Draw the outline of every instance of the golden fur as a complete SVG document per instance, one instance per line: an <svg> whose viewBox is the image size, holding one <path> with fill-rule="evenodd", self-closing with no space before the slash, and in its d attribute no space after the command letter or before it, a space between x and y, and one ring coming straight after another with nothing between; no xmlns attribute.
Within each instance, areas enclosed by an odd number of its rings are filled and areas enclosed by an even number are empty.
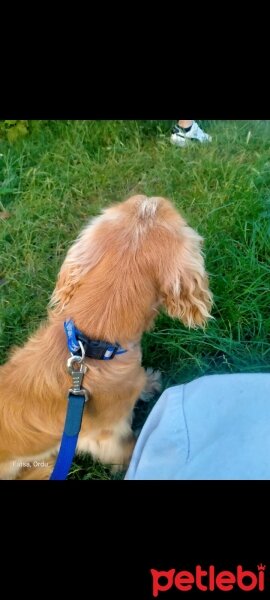
<svg viewBox="0 0 270 600"><path fill-rule="evenodd" d="M201 251L202 238L190 228L168 200L158 197L148 198L138 194L106 210L87 225L67 254L59 274L46 321L24 346L13 351L8 362L0 368L0 479L38 479L48 478L58 450L64 424L67 402L66 397L71 381L66 369L68 353L63 324L65 318L71 317L78 328L90 337L119 343L129 351L108 362L86 359L88 367L83 384L91 394L85 408L77 451L86 452L105 463L121 466L127 465L134 446L134 438L131 428L132 410L148 381L141 363L140 339L143 333L151 327L159 307L164 306L170 316L180 319L188 327L203 326L209 317L212 301Z"/></svg>

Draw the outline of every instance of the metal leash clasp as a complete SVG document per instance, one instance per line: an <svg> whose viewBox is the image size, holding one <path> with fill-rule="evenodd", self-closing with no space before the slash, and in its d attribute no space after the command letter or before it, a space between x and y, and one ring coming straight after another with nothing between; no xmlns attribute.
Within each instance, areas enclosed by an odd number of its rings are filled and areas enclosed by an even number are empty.
<svg viewBox="0 0 270 600"><path fill-rule="evenodd" d="M80 349L81 347L82 356L71 354L67 361L67 369L72 378L73 387L69 389L69 393L76 395L84 395L86 402L88 399L88 393L86 389L81 387L82 385L83 378L88 368L84 361L85 355L85 351L82 343L79 340Z"/></svg>

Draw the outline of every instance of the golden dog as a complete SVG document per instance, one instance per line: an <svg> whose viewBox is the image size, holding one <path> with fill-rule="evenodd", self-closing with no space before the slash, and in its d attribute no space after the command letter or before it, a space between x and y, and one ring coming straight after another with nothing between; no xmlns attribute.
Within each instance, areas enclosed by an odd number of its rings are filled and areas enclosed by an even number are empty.
<svg viewBox="0 0 270 600"><path fill-rule="evenodd" d="M85 359L88 369L82 385L89 391L90 399L86 404L76 452L88 453L103 463L118 465L120 469L128 464L134 445L134 437L131 427L133 408L145 387L152 387L141 364L140 341L143 333L151 327L161 305L171 317L178 318L188 327L203 326L210 315L212 300L201 250L202 238L190 227L167 199L137 195L107 209L87 225L69 251L60 271L49 309L47 320L22 348L15 349L7 363L0 368L0 479L48 479L59 448L67 406L66 394L72 383L65 364L69 355L63 324L64 320L69 317L73 319L77 328L91 338L120 343L127 352L108 361Z"/></svg>

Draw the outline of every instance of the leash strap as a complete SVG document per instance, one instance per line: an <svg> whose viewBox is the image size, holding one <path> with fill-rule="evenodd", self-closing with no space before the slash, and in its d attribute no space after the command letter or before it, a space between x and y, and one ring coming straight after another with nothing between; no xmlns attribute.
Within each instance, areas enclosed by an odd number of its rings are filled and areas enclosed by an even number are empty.
<svg viewBox="0 0 270 600"><path fill-rule="evenodd" d="M84 375L87 371L87 367L84 363L84 350L80 341L82 356L75 355L71 355L67 362L67 369L72 378L73 387L69 389L68 398L68 402L66 418L59 452L50 480L63 480L67 477L75 452L83 415L84 405L88 398L88 393L86 389L82 388L82 383Z"/></svg>
<svg viewBox="0 0 270 600"><path fill-rule="evenodd" d="M65 424L58 456L50 480L62 480L66 479L70 469L76 448L81 425L85 401L85 395L75 395L70 392L68 396L68 405Z"/></svg>
<svg viewBox="0 0 270 600"><path fill-rule="evenodd" d="M68 345L71 355L67 362L67 368L72 378L73 386L69 391L67 413L59 452L50 480L65 480L68 474L75 453L83 415L84 405L88 398L88 393L82 386L83 377L87 370L84 360L85 356L101 360L111 360L115 355L127 352L118 344L113 345L105 341L99 340L92 340L84 335L81 331L76 328L72 319L67 319L64 324ZM77 368L74 367L77 362Z"/></svg>

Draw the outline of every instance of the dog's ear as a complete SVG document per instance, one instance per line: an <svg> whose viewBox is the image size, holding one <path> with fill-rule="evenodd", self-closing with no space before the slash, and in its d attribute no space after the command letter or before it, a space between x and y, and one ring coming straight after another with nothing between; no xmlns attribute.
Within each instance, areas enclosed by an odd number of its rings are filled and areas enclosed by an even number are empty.
<svg viewBox="0 0 270 600"><path fill-rule="evenodd" d="M159 259L159 281L161 297L168 313L171 317L180 319L186 326L191 327L204 326L208 318L211 318L210 313L212 302L212 295L209 289L208 282L208 277L205 269L202 251L202 246L203 240L194 230L184 224L180 229L179 234L167 240L163 247L168 249L161 253L163 258Z"/></svg>

